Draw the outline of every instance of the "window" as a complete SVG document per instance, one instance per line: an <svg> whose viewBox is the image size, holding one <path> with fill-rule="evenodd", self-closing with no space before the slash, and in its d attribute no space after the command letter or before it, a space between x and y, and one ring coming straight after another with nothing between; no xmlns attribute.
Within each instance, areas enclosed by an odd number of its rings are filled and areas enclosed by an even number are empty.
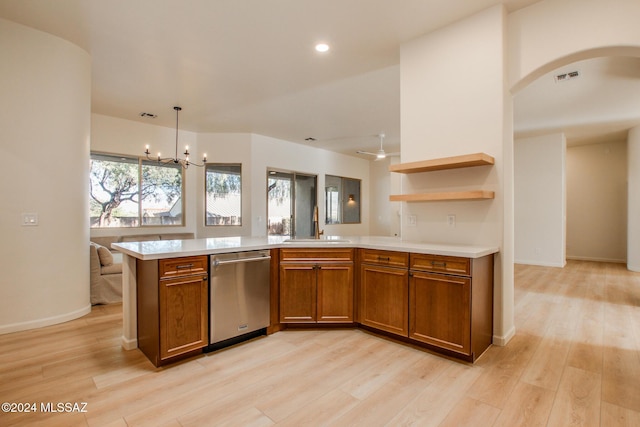
<svg viewBox="0 0 640 427"><path fill-rule="evenodd" d="M360 186L361 182L359 179L355 179L329 175L325 175L325 224L347 224L360 223Z"/></svg>
<svg viewBox="0 0 640 427"><path fill-rule="evenodd" d="M92 153L90 163L90 222L92 228L159 226L168 226L183 225L183 169L177 164L160 164L133 157L120 156Z"/></svg>
<svg viewBox="0 0 640 427"><path fill-rule="evenodd" d="M206 164L205 181L206 202L205 207L205 225L209 226L228 225L242 225L241 208L241 164Z"/></svg>
<svg viewBox="0 0 640 427"><path fill-rule="evenodd" d="M267 219L268 235L272 235L296 237L308 237L313 236L315 231L314 215L314 209L316 205L316 176L293 172L268 170L267 191Z"/></svg>

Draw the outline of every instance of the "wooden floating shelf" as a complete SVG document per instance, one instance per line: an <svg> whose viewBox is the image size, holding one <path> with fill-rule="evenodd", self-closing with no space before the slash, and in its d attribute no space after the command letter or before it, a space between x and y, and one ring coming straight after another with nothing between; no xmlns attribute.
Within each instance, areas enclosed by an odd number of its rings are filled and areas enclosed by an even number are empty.
<svg viewBox="0 0 640 427"><path fill-rule="evenodd" d="M496 162L494 158L484 153L477 153L475 154L464 155L414 162L397 164L389 166L390 171L404 174L425 172L479 166L492 165Z"/></svg>
<svg viewBox="0 0 640 427"><path fill-rule="evenodd" d="M494 199L496 193L492 191L486 191L478 190L476 191L450 192L432 193L411 194L401 195L390 195L389 199L390 201L411 202L439 201L466 200L483 200Z"/></svg>

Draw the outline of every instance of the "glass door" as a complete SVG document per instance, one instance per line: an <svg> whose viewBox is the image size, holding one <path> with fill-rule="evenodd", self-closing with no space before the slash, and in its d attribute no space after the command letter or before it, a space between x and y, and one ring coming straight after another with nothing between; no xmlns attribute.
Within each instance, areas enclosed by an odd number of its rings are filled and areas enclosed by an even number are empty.
<svg viewBox="0 0 640 427"><path fill-rule="evenodd" d="M268 170L267 205L267 219L268 235L295 237L310 237L314 235L313 212L316 203L316 183L317 179L316 175L301 174L297 172Z"/></svg>
<svg viewBox="0 0 640 427"><path fill-rule="evenodd" d="M298 174L294 174L295 189L294 194L294 237L313 237L315 232L313 219L314 209L316 205L316 176Z"/></svg>

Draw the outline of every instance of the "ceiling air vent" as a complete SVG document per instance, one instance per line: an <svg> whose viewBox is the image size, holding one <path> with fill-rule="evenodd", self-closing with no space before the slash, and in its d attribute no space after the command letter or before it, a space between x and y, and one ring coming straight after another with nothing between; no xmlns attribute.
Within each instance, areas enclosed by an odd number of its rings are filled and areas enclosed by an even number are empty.
<svg viewBox="0 0 640 427"><path fill-rule="evenodd" d="M561 82L570 80L579 77L579 71L572 71L574 72L570 72L556 75L554 78L556 82Z"/></svg>

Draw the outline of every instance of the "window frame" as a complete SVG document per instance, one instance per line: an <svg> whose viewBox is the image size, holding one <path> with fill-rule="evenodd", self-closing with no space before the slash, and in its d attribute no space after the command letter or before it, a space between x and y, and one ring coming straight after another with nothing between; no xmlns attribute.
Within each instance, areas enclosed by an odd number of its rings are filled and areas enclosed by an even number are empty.
<svg viewBox="0 0 640 427"><path fill-rule="evenodd" d="M138 194L137 199L138 211L138 215L137 219L138 225L132 226L119 226L103 227L90 225L90 229L95 230L120 229L160 228L175 227L184 227L186 224L186 178L185 169L180 166L180 173L181 179L180 192L181 216L179 224L143 224L142 193L141 195L143 174L142 168L144 163L153 166L153 162L150 162L144 157L132 155L95 151L90 151L90 161L96 160L93 156L98 156L111 158L115 161L127 159L132 164L137 164L137 180ZM91 209L89 205L89 216L91 219ZM89 180L91 181L91 167L90 169ZM91 203L92 198L89 194L89 202ZM91 182L89 184L89 191L91 191ZM170 163L165 166L172 166ZM107 161L106 159L100 159Z"/></svg>
<svg viewBox="0 0 640 427"><path fill-rule="evenodd" d="M325 225L341 225L362 224L362 219L361 201L362 195L362 180L358 178L353 178L329 174L325 174L324 194L325 196ZM338 215L337 222L329 221L332 219L328 208L330 203L328 199L328 189L337 188L338 198ZM350 220L348 215L351 211L357 213L357 220ZM349 185L357 185L357 190L350 192L345 188ZM337 186L326 186L328 181L337 183ZM353 199L349 198L353 195Z"/></svg>
<svg viewBox="0 0 640 427"><path fill-rule="evenodd" d="M243 189L244 185L243 180L243 167L242 163L236 162L216 162L214 163L206 163L204 169L204 201L203 205L204 213L204 227L243 227ZM233 167L239 167L240 186L239 197L240 197L239 218L239 224L208 224L208 220L207 209L208 203L207 174L210 168L216 167L214 166Z"/></svg>

